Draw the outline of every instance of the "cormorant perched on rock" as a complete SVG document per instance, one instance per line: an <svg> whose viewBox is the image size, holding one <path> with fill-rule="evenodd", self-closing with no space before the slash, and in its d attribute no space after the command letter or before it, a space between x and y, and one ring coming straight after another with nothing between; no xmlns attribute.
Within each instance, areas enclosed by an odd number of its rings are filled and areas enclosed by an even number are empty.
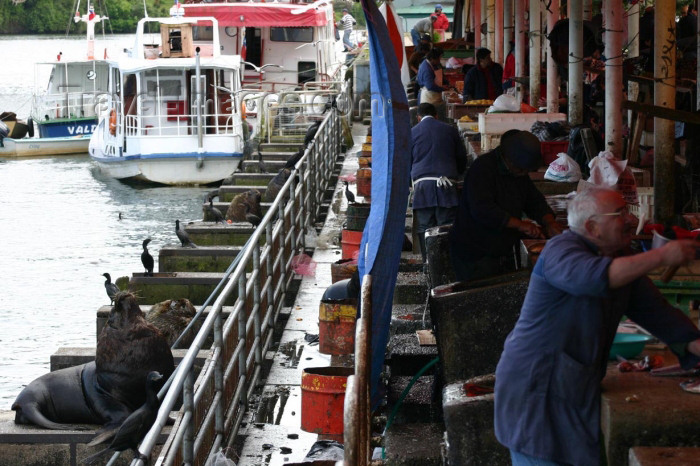
<svg viewBox="0 0 700 466"><path fill-rule="evenodd" d="M113 304L116 294L120 292L120 289L115 284L111 282L111 277L109 273L105 273L101 274L106 278L104 284L107 294L110 299L110 304Z"/></svg>
<svg viewBox="0 0 700 466"><path fill-rule="evenodd" d="M283 168L268 184L263 199L264 202L273 202L276 198L280 191L291 174L291 168Z"/></svg>
<svg viewBox="0 0 700 466"><path fill-rule="evenodd" d="M293 156L288 159L283 168L290 169L290 170L294 168L297 163L301 158L305 152L305 148L300 148Z"/></svg>
<svg viewBox="0 0 700 466"><path fill-rule="evenodd" d="M209 204L203 207L204 213L204 221L213 221L219 223L225 223L224 216L221 211L217 208L213 206L213 200L209 199Z"/></svg>
<svg viewBox="0 0 700 466"><path fill-rule="evenodd" d="M196 309L192 303L185 298L164 301L154 304L145 316L146 320L155 326L166 339L168 343L171 347L196 314ZM178 346L182 348L186 348L190 345L197 333L200 324L197 324L181 341Z"/></svg>
<svg viewBox="0 0 700 466"><path fill-rule="evenodd" d="M246 212L245 217L247 221L251 223L253 227L257 227L260 223L262 219L258 216L250 212L250 206L246 204Z"/></svg>
<svg viewBox="0 0 700 466"><path fill-rule="evenodd" d="M142 245L143 251L141 254L141 261L144 267L145 271L144 275L153 277L154 259L148 250L148 245L151 241L151 238L148 238L143 241Z"/></svg>
<svg viewBox="0 0 700 466"><path fill-rule="evenodd" d="M176 234L181 243L182 247L188 247L193 248L197 245L191 241L187 233L184 229L180 227L180 223L179 218L176 222Z"/></svg>
<svg viewBox="0 0 700 466"><path fill-rule="evenodd" d="M257 154L258 158L258 168L260 173L267 173L267 168L264 163L263 161L263 157L261 152L258 148Z"/></svg>
<svg viewBox="0 0 700 466"><path fill-rule="evenodd" d="M138 446L156 420L160 404L157 394L163 377L158 371L151 371L146 378L146 402L126 418L117 430L108 431L95 437L87 446L92 446L105 443L111 440L110 446L84 459L84 464L91 464L108 452L115 452L130 449L134 452L134 459L140 459L147 463L149 459L138 452Z"/></svg>
<svg viewBox="0 0 700 466"><path fill-rule="evenodd" d="M349 189L349 185L347 181L344 181L345 187L345 196L350 204L355 202L355 195Z"/></svg>

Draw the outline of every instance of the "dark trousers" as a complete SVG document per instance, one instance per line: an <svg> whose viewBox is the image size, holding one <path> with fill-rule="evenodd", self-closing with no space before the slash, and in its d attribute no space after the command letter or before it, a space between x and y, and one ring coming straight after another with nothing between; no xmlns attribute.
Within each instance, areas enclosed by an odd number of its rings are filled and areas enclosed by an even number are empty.
<svg viewBox="0 0 700 466"><path fill-rule="evenodd" d="M456 207L427 207L429 208L414 209L412 213L416 216L417 222L417 231L423 262L427 261L426 260L425 232L430 228L454 223L456 212Z"/></svg>

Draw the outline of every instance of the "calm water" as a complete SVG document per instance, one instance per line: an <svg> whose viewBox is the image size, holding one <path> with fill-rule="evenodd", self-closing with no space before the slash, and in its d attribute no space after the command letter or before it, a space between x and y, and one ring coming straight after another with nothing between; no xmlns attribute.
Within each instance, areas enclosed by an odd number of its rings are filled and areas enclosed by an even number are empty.
<svg viewBox="0 0 700 466"><path fill-rule="evenodd" d="M178 243L173 229L175 219L186 221L201 219L201 199L206 188L132 187L101 175L86 156L16 160L0 158L0 236L2 243L0 268L0 410L8 409L23 386L49 370L49 357L60 347L73 346L94 347L96 309L110 302L104 290L102 273L109 272L113 279L143 271L140 259L142 239L152 237L150 249L157 262L157 252L163 244ZM13 111L23 118L28 117L34 83L34 62L54 60L59 50L66 57L78 57L85 52L84 40L59 37L0 37L0 48L3 52L3 65L0 69L0 111ZM107 41L113 48L131 45L130 36L118 36ZM98 40L96 55L101 55L104 45Z"/></svg>

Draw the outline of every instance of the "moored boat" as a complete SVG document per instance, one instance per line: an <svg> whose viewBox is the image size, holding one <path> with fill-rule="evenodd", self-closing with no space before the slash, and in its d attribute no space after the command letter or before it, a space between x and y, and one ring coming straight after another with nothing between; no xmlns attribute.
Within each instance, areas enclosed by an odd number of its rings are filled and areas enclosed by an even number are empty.
<svg viewBox="0 0 700 466"><path fill-rule="evenodd" d="M91 137L89 154L102 172L117 179L131 179L169 185L210 184L221 180L235 171L241 160L244 140L238 93L240 89L240 55L221 56L217 23L214 18L182 18L180 5L176 4L171 10L172 18L145 18L139 21L134 46L128 56L108 61L110 78L110 99L96 130ZM156 26L153 33L147 29Z"/></svg>

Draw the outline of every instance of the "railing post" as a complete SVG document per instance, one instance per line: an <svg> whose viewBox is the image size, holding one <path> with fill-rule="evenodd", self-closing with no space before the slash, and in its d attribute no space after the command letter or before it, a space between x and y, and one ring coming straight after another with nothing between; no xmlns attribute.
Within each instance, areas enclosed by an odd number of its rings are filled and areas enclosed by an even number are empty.
<svg viewBox="0 0 700 466"><path fill-rule="evenodd" d="M268 318L268 322L265 323L269 328L273 328L275 323L274 320L274 316L272 310L275 306L274 287L274 264L275 248L273 242L272 227L272 223L268 223L266 226L266 241L268 248L268 252L266 260L267 265L266 270L269 283L267 288Z"/></svg>
<svg viewBox="0 0 700 466"><path fill-rule="evenodd" d="M247 338L246 331L246 313L247 309L245 304L246 300L246 283L245 272L240 277L238 283L238 299L243 305L239 308L238 319L238 339L244 341L243 350L239 352L238 358L239 374L239 383L242 384L241 395L241 405L245 407L247 404L247 391L246 387L247 381L247 372L246 361L247 357L246 342Z"/></svg>
<svg viewBox="0 0 700 466"><path fill-rule="evenodd" d="M253 273L255 274L255 278L253 282L253 299L254 303L253 307L254 313L254 326L255 336L258 342L255 348L255 357L256 365L260 366L262 363L262 347L263 341L262 337L261 318L260 314L264 311L261 308L261 298L260 293L261 291L260 248L258 244L253 245Z"/></svg>
<svg viewBox="0 0 700 466"><path fill-rule="evenodd" d="M215 393L220 394L219 401L215 407L215 428L217 435L224 435L224 421L225 401L223 396L224 390L224 376L223 378L224 368L223 361L224 355L222 311L218 310L214 326L214 349L218 352L218 356L215 361L215 372L214 377Z"/></svg>
<svg viewBox="0 0 700 466"><path fill-rule="evenodd" d="M187 422L184 428L185 430L183 438L183 449L182 453L183 459L183 463L193 465L194 457L194 437L196 418L195 420L194 399L194 390L193 386L194 378L192 370L189 370L186 376L183 387L183 405L185 413L190 413L189 422Z"/></svg>
<svg viewBox="0 0 700 466"><path fill-rule="evenodd" d="M291 246L290 253L290 257L294 256L297 250L297 228L295 212L296 211L295 207L296 203L295 189L296 185L295 177L293 177L290 185L289 186L289 194L290 216L290 240Z"/></svg>
<svg viewBox="0 0 700 466"><path fill-rule="evenodd" d="M278 217L280 220L280 242L279 255L281 292L284 297L286 294L286 275L287 277L286 270L285 250L286 246L286 230L284 212L284 207L281 202L278 208Z"/></svg>

